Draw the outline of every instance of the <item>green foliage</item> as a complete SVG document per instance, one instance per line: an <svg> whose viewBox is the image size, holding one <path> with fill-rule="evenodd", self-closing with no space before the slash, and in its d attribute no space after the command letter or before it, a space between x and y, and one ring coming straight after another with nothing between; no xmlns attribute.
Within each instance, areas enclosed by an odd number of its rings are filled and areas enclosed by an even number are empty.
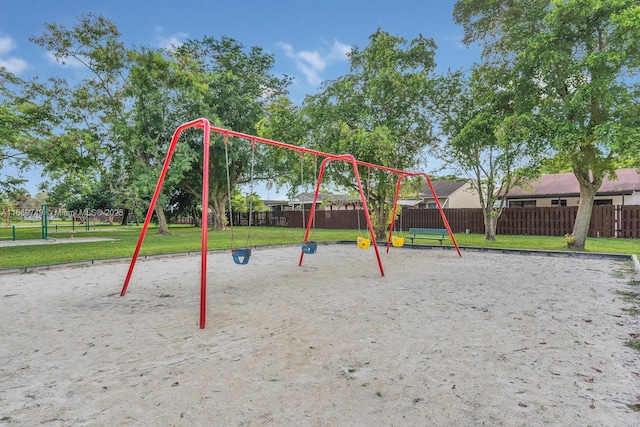
<svg viewBox="0 0 640 427"><path fill-rule="evenodd" d="M570 233L568 233L564 235L565 241L568 248L574 248L574 247L576 243L576 238Z"/></svg>
<svg viewBox="0 0 640 427"><path fill-rule="evenodd" d="M264 117L266 105L273 99L283 94L290 79L277 77L271 74L275 58L258 47L247 49L236 40L226 37L219 40L205 36L201 41L190 40L174 52L175 62L180 67L184 90L181 95L183 115L191 118L206 117L215 125L247 134L255 134L259 121ZM209 198L215 221L214 228L220 229L225 226L224 212L228 197L228 186L233 190L238 186L269 177L270 163L263 154L267 150L264 146L235 138L229 138L227 142L216 136L211 142L209 173L210 187ZM201 135L188 139L193 162L181 185L196 197L200 197L203 162L202 141Z"/></svg>
<svg viewBox="0 0 640 427"><path fill-rule="evenodd" d="M29 84L0 67L0 172L6 166L12 166L22 171L29 166L29 155L34 145L49 133L49 128L46 123L42 123L42 119L46 116L46 109L36 105L32 99L32 94L29 89ZM6 202L12 199L16 192L20 191L21 187L25 180L15 176L6 176L0 173L0 202Z"/></svg>
<svg viewBox="0 0 640 427"><path fill-rule="evenodd" d="M401 197L404 199L420 199L420 193L423 187L423 183L426 181L423 176L418 176L414 177L410 177L403 180L401 187ZM459 179L451 176L447 177L440 177L442 176L437 177L429 177L432 181L436 179Z"/></svg>
<svg viewBox="0 0 640 427"><path fill-rule="evenodd" d="M537 132L554 152L560 163L570 164L580 186L581 204L573 231L577 248L584 247L588 228L593 197L607 173L613 173L620 163L632 159L637 162L640 149L640 85L634 77L640 69L640 6L636 0L601 1L597 0L576 0L515 2L508 0L459 0L454 7L454 20L465 27L465 43L481 43L485 61L497 64L509 71L515 90L514 104L519 110L529 111L538 127Z"/></svg>
<svg viewBox="0 0 640 427"><path fill-rule="evenodd" d="M627 346L634 349L639 350L640 350L640 341L636 340L628 340L626 343ZM638 411L640 410L640 407L637 408L633 410ZM632 406L630 405L629 405L630 407ZM636 406L638 405L633 405Z"/></svg>
<svg viewBox="0 0 640 427"><path fill-rule="evenodd" d="M311 155L302 155L296 151L284 149L273 146L267 146L264 151L264 160L270 165L266 172L269 179L266 184L268 188L274 187L278 189L285 187L289 188L288 195L293 200L298 193L307 191L314 185L318 172L319 164L321 160ZM309 125L305 120L300 107L296 106L286 96L280 96L266 106L265 115L257 124L257 133L260 137L302 147L319 150L320 148L309 130Z"/></svg>
<svg viewBox="0 0 640 427"><path fill-rule="evenodd" d="M326 83L322 92L306 98L303 105L302 113L315 145L330 153L351 153L359 160L375 164L406 170L412 169L419 165L425 149L434 143L433 126L430 115L437 95L434 89L435 49L434 42L421 36L409 41L379 30L370 36L370 44L362 50L355 46L350 53L351 71L347 75ZM359 168L371 212L379 219L375 224L377 238L384 238L395 185L394 181L387 172ZM326 177L340 186L357 189L351 165L335 163Z"/></svg>
<svg viewBox="0 0 640 427"><path fill-rule="evenodd" d="M51 80L48 85L33 86L45 111L50 112L49 122L62 131L32 145L31 156L46 161L48 171L64 171L68 174L100 176L100 180L108 180L111 192L125 206L133 210L144 209L152 195L174 131L182 123L201 117L209 118L212 124L251 134L264 113L264 105L273 97L282 94L289 80L270 75L274 57L257 47L247 49L232 38L191 40L172 50L143 47L131 49L125 48L115 24L100 15L86 14L70 28L53 23L46 25L44 34L31 39L50 52L63 63L72 59L82 63L90 73L72 88L66 82ZM164 224L164 206L186 203L177 210L193 210L202 194L202 131L189 130L183 133L171 163L156 210L160 223ZM224 224L224 204L227 192L226 160L223 154L225 145L220 138L212 138L210 170L210 187L209 199L218 225ZM251 169L260 173L268 169L265 163L249 161L254 158L250 142L234 141L229 143L229 185L233 188L252 179Z"/></svg>
<svg viewBox="0 0 640 427"><path fill-rule="evenodd" d="M259 195L255 193L243 195L239 190L235 190L232 195L232 206L233 212L243 212L245 213L250 211L254 212L265 211L265 206L264 202L260 199Z"/></svg>
<svg viewBox="0 0 640 427"><path fill-rule="evenodd" d="M448 164L455 167L471 178L484 212L486 238L490 240L495 238L497 221L509 192L526 179L537 176L539 162L545 151L541 140L536 137L536 124L529 112L517 109L514 76L504 69L487 65L475 65L469 78L461 73L453 73L440 85L442 97L438 114L443 132L448 138L439 151L439 156ZM503 196L498 203L498 195Z"/></svg>

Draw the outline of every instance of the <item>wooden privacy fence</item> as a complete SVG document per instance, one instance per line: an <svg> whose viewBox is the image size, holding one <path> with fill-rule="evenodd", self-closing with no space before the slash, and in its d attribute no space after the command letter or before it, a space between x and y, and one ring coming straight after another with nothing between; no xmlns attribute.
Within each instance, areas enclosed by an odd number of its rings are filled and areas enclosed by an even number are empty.
<svg viewBox="0 0 640 427"><path fill-rule="evenodd" d="M562 236L572 231L577 213L577 207L525 207L504 209L497 226L497 235L525 235ZM640 205L615 206L610 205L593 206L589 233L589 237L640 238ZM366 221L362 210L317 210L315 217L315 227L327 229L367 229ZM404 209L396 222L393 229L405 231L412 227L425 228L445 228L438 209ZM452 209L448 208L443 210L454 233L484 233L484 225L482 209ZM302 228L305 224L302 211L271 211L269 212L253 212L252 225L282 227ZM248 225L249 213L233 212L233 225ZM184 218L178 222L190 222Z"/></svg>
<svg viewBox="0 0 640 427"><path fill-rule="evenodd" d="M505 208L499 218L496 232L500 235L525 235L562 236L572 231L578 208L574 207L525 207L521 208ZM589 237L607 237L640 238L640 205L617 206L609 205L597 205L593 207L589 232ZM484 225L482 209L443 209L453 232L461 232L484 233ZM403 230L413 227L440 228L443 224L437 210L416 210L404 210L394 227L401 226Z"/></svg>
<svg viewBox="0 0 640 427"><path fill-rule="evenodd" d="M628 238L640 238L640 206L636 205L631 205L627 206L616 206L617 230L617 237Z"/></svg>

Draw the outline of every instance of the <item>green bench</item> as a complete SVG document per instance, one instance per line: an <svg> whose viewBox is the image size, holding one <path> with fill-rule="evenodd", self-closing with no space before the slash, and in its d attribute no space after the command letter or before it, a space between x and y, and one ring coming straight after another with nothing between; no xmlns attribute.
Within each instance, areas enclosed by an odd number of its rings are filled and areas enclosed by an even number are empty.
<svg viewBox="0 0 640 427"><path fill-rule="evenodd" d="M423 228L410 228L408 232L409 236L408 238L412 243L417 239L436 240L440 241L440 245L447 238L449 234L447 229Z"/></svg>

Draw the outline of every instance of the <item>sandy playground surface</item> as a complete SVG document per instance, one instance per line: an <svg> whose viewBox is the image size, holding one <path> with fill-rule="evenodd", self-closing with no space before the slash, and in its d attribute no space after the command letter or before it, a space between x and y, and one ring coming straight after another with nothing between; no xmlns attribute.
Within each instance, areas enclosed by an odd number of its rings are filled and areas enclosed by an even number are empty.
<svg viewBox="0 0 640 427"><path fill-rule="evenodd" d="M372 248L364 252L349 245L320 245L316 255L307 255L302 268L297 266L299 247L256 249L248 266L234 265L228 252L209 255L207 325L199 330L199 255L138 261L126 297L118 296L129 263L114 263L0 276L0 425L5 426L469 426L640 426L640 415L626 406L640 402L640 352L623 345L638 328L638 319L622 310L631 304L614 292L629 290L630 262L466 251L461 259L451 250L392 249L389 254L381 253L386 275L381 278Z"/></svg>

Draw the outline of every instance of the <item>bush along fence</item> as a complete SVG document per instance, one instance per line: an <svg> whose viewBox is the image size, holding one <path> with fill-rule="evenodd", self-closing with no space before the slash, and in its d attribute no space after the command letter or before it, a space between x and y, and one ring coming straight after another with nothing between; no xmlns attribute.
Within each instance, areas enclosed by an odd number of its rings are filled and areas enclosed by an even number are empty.
<svg viewBox="0 0 640 427"><path fill-rule="evenodd" d="M571 232L577 213L577 207L527 207L504 209L497 226L497 235L523 235L562 236ZM640 238L640 205L615 206L611 205L595 205L592 212L589 237ZM315 216L315 227L327 229L358 229L358 224L367 224L362 210L317 210ZM484 233L483 213L481 209L453 209L445 208L444 211L453 233ZM445 228L437 209L404 209L394 225L394 229L406 231L410 228ZM251 225L262 226L303 228L303 211L269 211L267 212L253 212ZM245 226L249 224L249 213L233 212L233 226ZM190 223L190 218L179 218L178 223Z"/></svg>

